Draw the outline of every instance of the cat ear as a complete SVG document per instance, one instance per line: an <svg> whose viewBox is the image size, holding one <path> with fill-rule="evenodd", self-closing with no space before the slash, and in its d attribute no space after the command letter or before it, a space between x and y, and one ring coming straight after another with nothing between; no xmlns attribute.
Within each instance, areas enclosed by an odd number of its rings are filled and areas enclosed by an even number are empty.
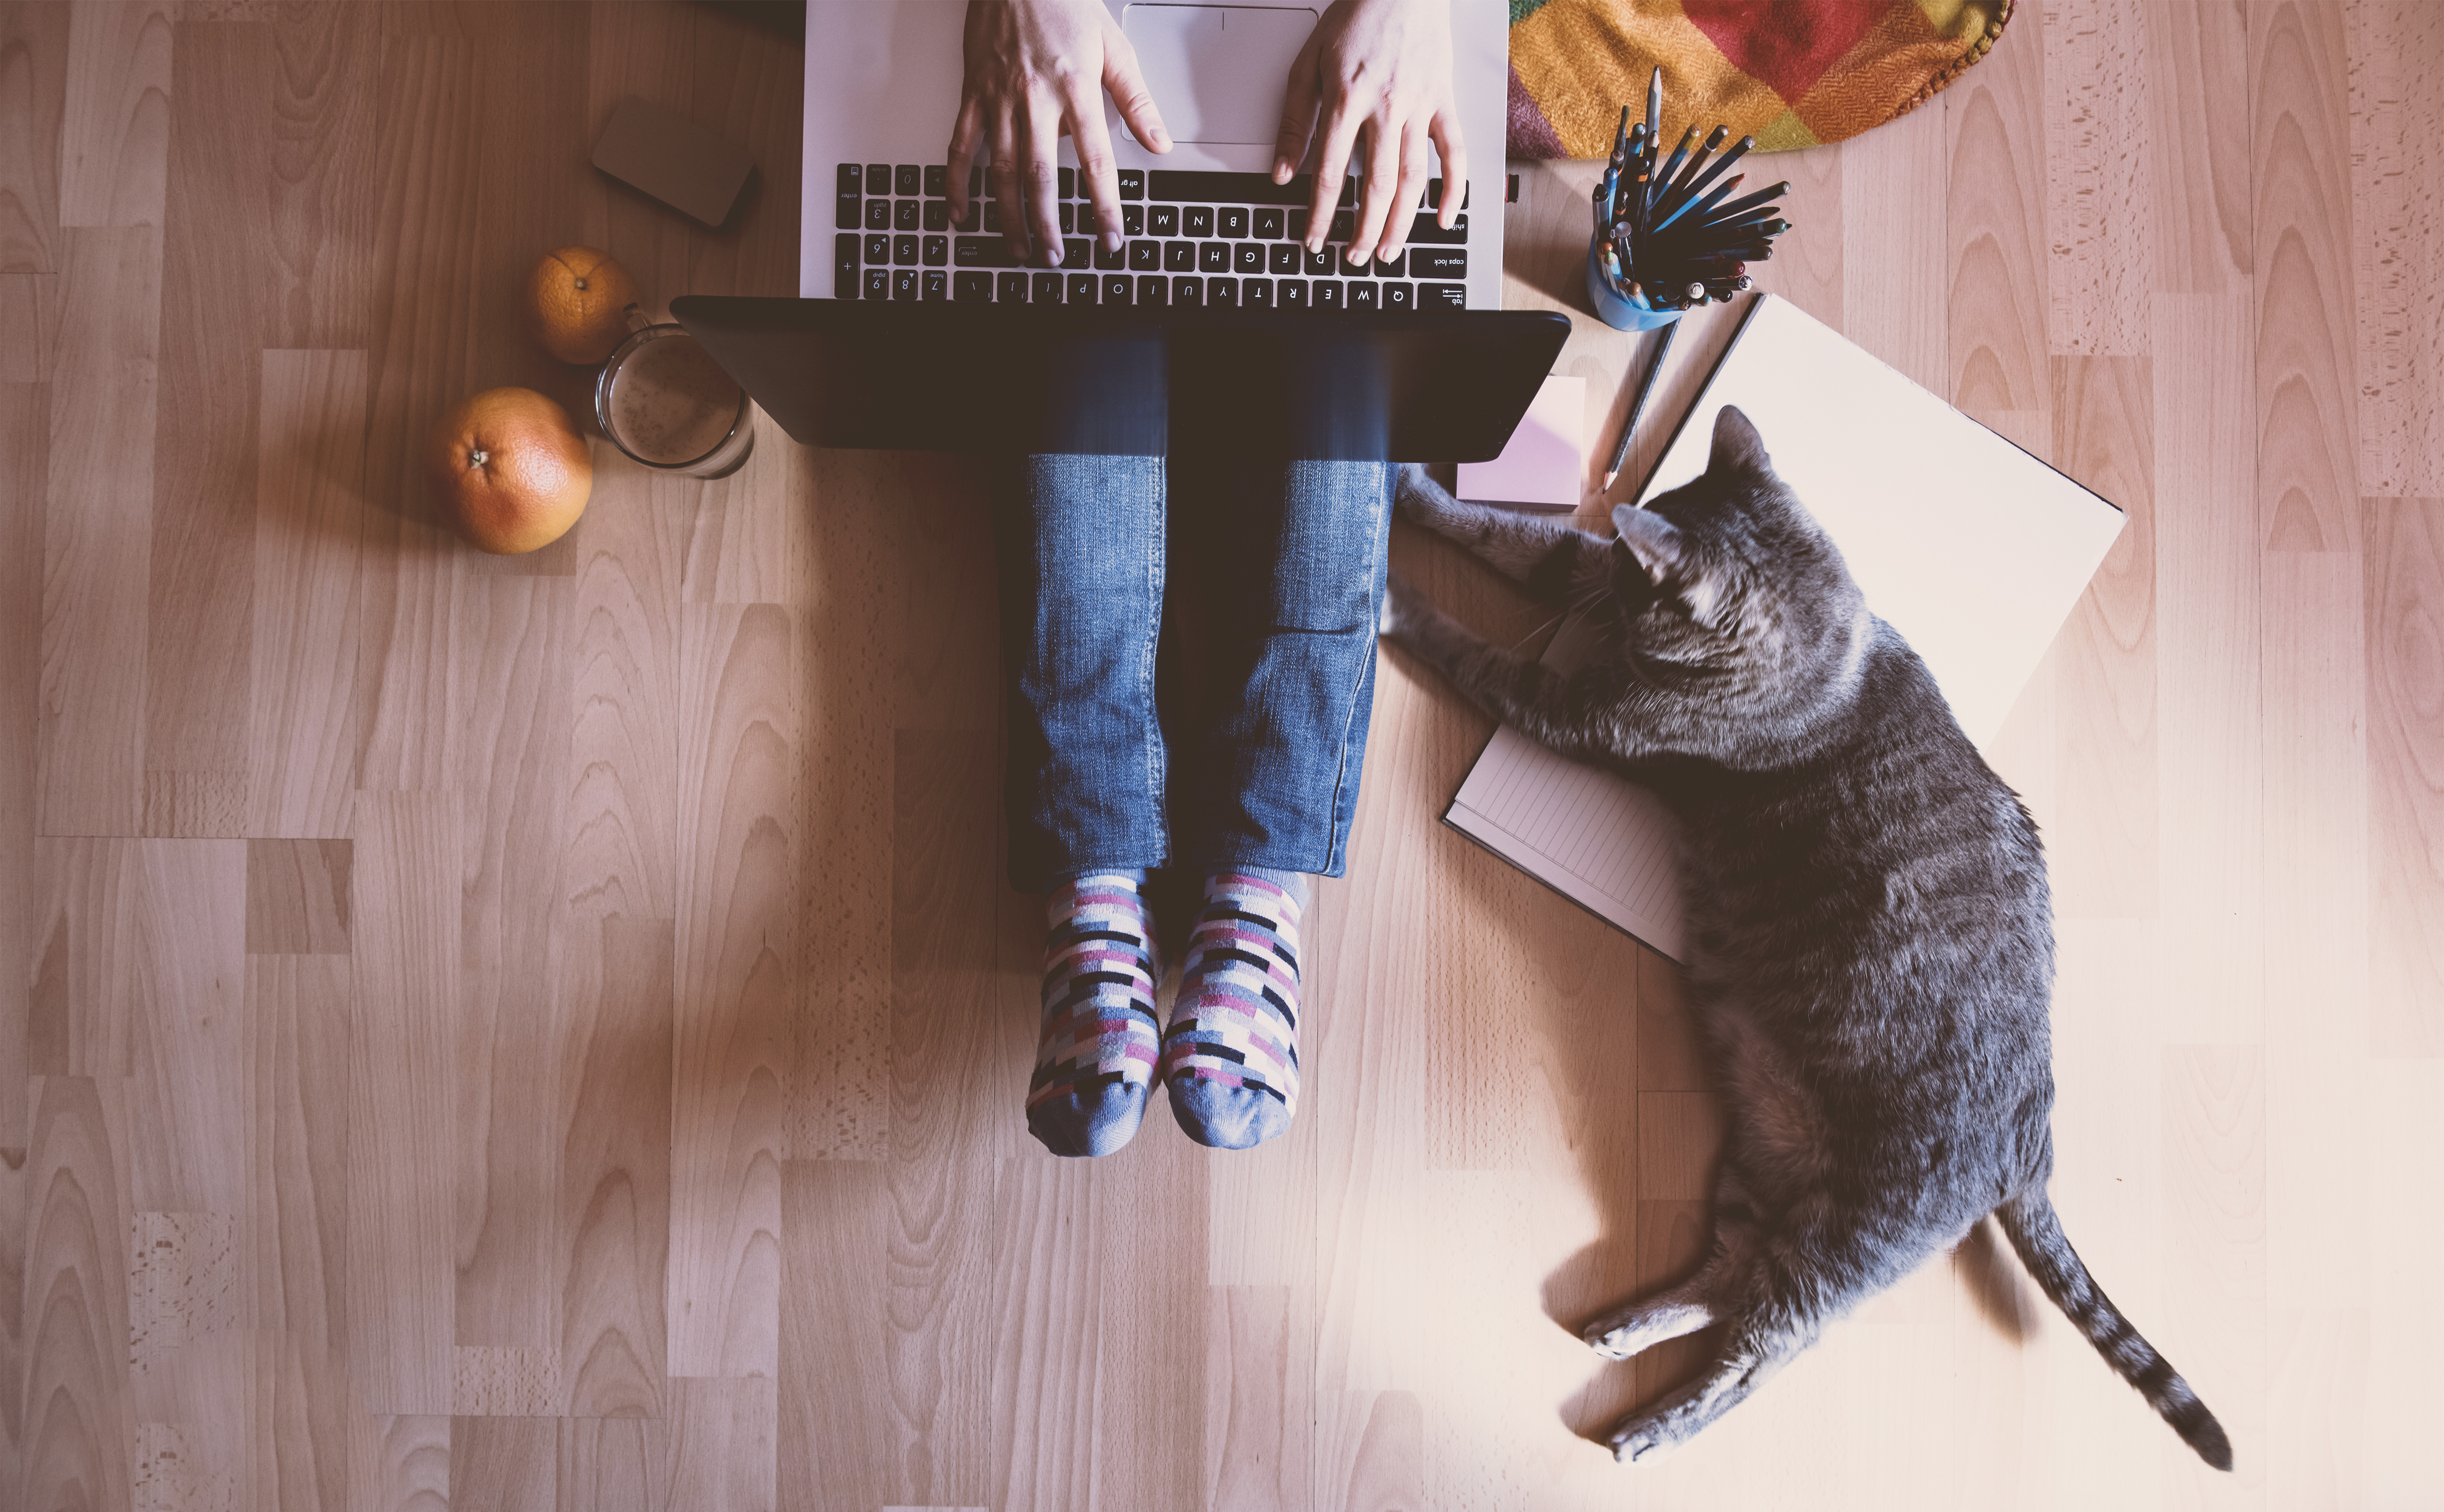
<svg viewBox="0 0 2444 1512"><path fill-rule="evenodd" d="M1637 558L1656 586L1664 587L1678 578L1686 562L1685 544L1680 531L1662 517L1650 511L1624 505L1616 507L1613 518L1620 540Z"/></svg>
<svg viewBox="0 0 2444 1512"><path fill-rule="evenodd" d="M1772 477L1772 465L1755 427L1738 407L1726 405L1717 414L1714 425L1708 471L1724 476L1750 475L1767 478Z"/></svg>

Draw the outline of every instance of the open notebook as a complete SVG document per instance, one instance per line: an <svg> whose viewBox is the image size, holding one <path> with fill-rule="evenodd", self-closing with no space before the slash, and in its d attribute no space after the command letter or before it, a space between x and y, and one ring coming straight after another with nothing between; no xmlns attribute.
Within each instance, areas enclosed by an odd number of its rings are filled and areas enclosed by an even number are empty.
<svg viewBox="0 0 2444 1512"><path fill-rule="evenodd" d="M1966 733L1982 747L1991 740L2123 526L2119 508L1951 406L1785 301L1763 295L1752 301L1637 498L1640 505L1703 473L1717 409L1734 403L1756 424L1776 470L1840 546L1872 610L1898 629L1935 674ZM1448 822L1669 957L1681 958L1682 941L1674 822L1658 800L1626 780L1570 762L1504 726L1496 731L1445 815ZM1557 635L1544 660L1565 670L1585 646L1575 621Z"/></svg>

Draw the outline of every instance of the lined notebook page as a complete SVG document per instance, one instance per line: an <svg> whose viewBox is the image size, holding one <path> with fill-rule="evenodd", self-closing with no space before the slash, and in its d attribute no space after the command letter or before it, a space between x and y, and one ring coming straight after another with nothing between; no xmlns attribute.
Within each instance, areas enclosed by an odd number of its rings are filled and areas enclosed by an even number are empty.
<svg viewBox="0 0 2444 1512"><path fill-rule="evenodd" d="M2124 517L2111 504L1958 412L1785 301L1761 296L1640 492L1640 504L1702 473L1717 410L1734 403L1755 423L1777 470L1838 544L1873 610L1899 630L1928 665L1968 735L1981 746L1991 740L2121 528ZM1625 781L1569 762L1504 727L1465 780L1446 821L1668 956L1683 952L1673 825L1659 802ZM1566 668L1583 644L1565 626L1545 660Z"/></svg>

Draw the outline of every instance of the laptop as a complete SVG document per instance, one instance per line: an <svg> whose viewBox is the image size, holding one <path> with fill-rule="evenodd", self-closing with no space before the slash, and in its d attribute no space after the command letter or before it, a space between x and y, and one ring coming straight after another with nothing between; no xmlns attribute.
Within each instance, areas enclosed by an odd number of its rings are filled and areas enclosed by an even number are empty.
<svg viewBox="0 0 2444 1512"><path fill-rule="evenodd" d="M1175 146L1159 156L1141 148L1102 98L1117 163L1127 243L1118 253L1102 253L1071 141L1062 138L1058 192L1065 237L1061 268L1024 267L1009 255L994 204L973 203L967 225L950 222L945 156L961 92L964 0L810 0L806 25L801 295L863 301L1379 312L1500 309L1509 65L1507 0L1451 0L1454 89L1471 168L1457 225L1445 231L1434 213L1447 192L1440 162L1401 259L1352 268L1341 258L1359 197L1355 178L1345 187L1328 243L1318 255L1304 252L1311 181L1305 174L1276 187L1269 173L1289 66L1324 6L1153 4L1104 0L1132 46Z"/></svg>

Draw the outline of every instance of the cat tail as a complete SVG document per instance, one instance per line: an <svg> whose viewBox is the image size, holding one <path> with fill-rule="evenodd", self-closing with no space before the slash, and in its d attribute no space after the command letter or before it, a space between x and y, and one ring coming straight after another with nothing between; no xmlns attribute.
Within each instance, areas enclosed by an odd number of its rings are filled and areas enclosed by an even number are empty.
<svg viewBox="0 0 2444 1512"><path fill-rule="evenodd" d="M2210 1466L2229 1472L2233 1462L2228 1438L2213 1415L2163 1355L2151 1345L2105 1296L2070 1245L2046 1193L2040 1189L2015 1196L1997 1209L1996 1216L2011 1245L2042 1290L2064 1312L2071 1323Z"/></svg>

